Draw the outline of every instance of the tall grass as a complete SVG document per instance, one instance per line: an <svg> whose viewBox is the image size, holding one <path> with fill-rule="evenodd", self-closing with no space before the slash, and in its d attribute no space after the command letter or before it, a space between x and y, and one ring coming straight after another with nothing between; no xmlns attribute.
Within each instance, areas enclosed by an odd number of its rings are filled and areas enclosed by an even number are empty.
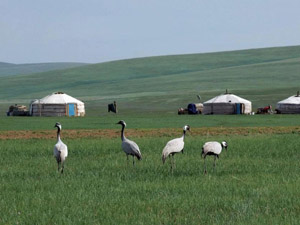
<svg viewBox="0 0 300 225"><path fill-rule="evenodd" d="M283 135L241 135L186 137L185 154L176 154L176 170L171 174L169 162L162 166L161 152L165 144L170 138L165 137L155 138L135 138L143 155L143 160L136 163L134 168L131 161L127 164L126 157L120 148L120 139L64 139L69 148L64 175L57 173L55 159L51 156L55 140L34 139L24 140L2 140L0 147L0 191L0 224L7 224L297 224L300 219L300 195L299 142L299 134L287 134ZM229 145L228 151L221 154L214 174L212 170L213 159L208 157L208 175L203 175L203 159L201 159L201 146L207 140L226 140Z"/></svg>

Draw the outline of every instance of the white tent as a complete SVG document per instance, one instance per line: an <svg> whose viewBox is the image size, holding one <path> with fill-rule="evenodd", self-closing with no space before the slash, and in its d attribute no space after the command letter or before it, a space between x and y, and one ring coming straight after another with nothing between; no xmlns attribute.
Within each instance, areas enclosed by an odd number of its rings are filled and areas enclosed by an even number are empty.
<svg viewBox="0 0 300 225"><path fill-rule="evenodd" d="M224 94L217 96L203 103L204 107L203 114L250 114L252 110L252 103L249 101L233 94Z"/></svg>
<svg viewBox="0 0 300 225"><path fill-rule="evenodd" d="M32 116L84 116L85 114L85 110L84 103L81 101L61 92L56 92L41 99L33 101L30 106L30 111Z"/></svg>
<svg viewBox="0 0 300 225"><path fill-rule="evenodd" d="M288 98L278 102L276 107L276 111L279 113L286 114L300 114L300 97L299 92L296 96L292 96Z"/></svg>

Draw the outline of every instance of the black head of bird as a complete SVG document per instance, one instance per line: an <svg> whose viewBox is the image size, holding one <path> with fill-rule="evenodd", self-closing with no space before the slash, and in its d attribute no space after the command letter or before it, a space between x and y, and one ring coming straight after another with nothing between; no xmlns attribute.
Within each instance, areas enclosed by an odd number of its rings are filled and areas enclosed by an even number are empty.
<svg viewBox="0 0 300 225"><path fill-rule="evenodd" d="M123 126L127 126L126 125L125 121L121 120L116 124L119 124Z"/></svg>
<svg viewBox="0 0 300 225"><path fill-rule="evenodd" d="M184 131L190 131L190 126L189 125L185 125L183 128Z"/></svg>
<svg viewBox="0 0 300 225"><path fill-rule="evenodd" d="M204 148L202 146L202 150L201 157L204 158L205 154L204 152Z"/></svg>
<svg viewBox="0 0 300 225"><path fill-rule="evenodd" d="M224 149L227 150L228 145L226 141L222 141L221 143L222 147L226 148Z"/></svg>
<svg viewBox="0 0 300 225"><path fill-rule="evenodd" d="M61 124L58 122L57 121L54 127L56 127L61 130Z"/></svg>

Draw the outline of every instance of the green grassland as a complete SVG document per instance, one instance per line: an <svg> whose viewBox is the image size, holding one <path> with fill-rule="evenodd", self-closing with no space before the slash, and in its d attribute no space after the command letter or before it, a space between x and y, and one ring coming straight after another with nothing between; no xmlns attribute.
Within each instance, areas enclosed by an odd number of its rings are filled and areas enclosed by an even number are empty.
<svg viewBox="0 0 300 225"><path fill-rule="evenodd" d="M143 160L137 162L134 169L131 162L127 165L125 154L121 150L121 140L115 138L111 139L63 139L69 148L69 155L66 162L65 172L62 176L56 170L56 163L51 153L56 140L31 139L27 140L1 140L0 151L1 156L0 161L0 224L7 224L299 224L300 216L300 203L299 192L300 188L299 151L299 133L279 135L255 135L197 136L187 136L184 154L175 154L176 168L171 174L169 161L162 165L161 152L169 137L149 138L135 138L143 155ZM201 147L204 142L210 140L225 140L229 143L228 152L222 152L214 174L212 170L213 159L208 157L208 175L203 175L203 159L201 159Z"/></svg>
<svg viewBox="0 0 300 225"><path fill-rule="evenodd" d="M77 117L73 118L63 117L59 118L55 117L0 117L0 131L7 131L11 130L15 131L22 130L52 130L56 122L60 122L63 126L63 130L76 129L119 129L119 126L115 124L120 120L125 120L128 128L139 129L173 128L182 128L185 124L189 124L191 128L222 127L237 127L287 127L300 126L300 119L299 115L256 115L252 116L240 115L181 115L171 114L156 113L152 114L132 114L104 114L99 116Z"/></svg>
<svg viewBox="0 0 300 225"><path fill-rule="evenodd" d="M184 107L189 103L198 101L196 95L200 94L203 102L226 91L225 89L252 101L254 108L270 104L274 107L277 102L296 93L299 88L298 82L300 75L300 46L285 47L201 54L180 55L153 57L115 61L84 66L76 68L21 76L5 77L1 79L0 88L0 112L3 116L9 104L16 103L29 104L30 100L40 98L56 91L63 91L86 102L87 116L96 115L106 112L107 104L116 99L120 111L131 113L136 112L140 113L157 112L175 112L180 107Z"/></svg>

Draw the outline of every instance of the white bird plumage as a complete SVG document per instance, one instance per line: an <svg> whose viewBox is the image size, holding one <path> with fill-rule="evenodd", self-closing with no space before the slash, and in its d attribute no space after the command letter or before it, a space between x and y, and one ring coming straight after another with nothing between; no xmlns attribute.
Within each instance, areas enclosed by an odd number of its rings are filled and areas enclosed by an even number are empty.
<svg viewBox="0 0 300 225"><path fill-rule="evenodd" d="M56 128L57 126L57 142L54 147L54 156L56 159L58 166L58 172L60 169L60 163L61 165L61 173L63 173L64 168L64 164L65 160L68 155L68 150L67 145L66 145L61 141L60 136L60 132L62 128L61 124L58 121L55 125Z"/></svg>
<svg viewBox="0 0 300 225"><path fill-rule="evenodd" d="M167 157L171 155L173 159L175 153L183 152L184 148L184 142L185 134L187 130L190 130L190 126L189 125L185 125L183 128L183 133L182 137L171 140L167 143L162 152L162 160L164 164L165 162ZM171 171L173 168L173 163L171 160ZM174 165L175 167L175 163L174 161Z"/></svg>
<svg viewBox="0 0 300 225"><path fill-rule="evenodd" d="M206 166L206 162L205 160L207 155L213 155L215 157L214 160L214 170L215 168L216 162L216 158L219 158L219 156L221 153L223 148L225 148L227 150L228 145L226 141L223 141L220 143L216 141L210 141L212 142L207 142L203 145L202 150L202 156L204 159L204 172L206 175L207 171Z"/></svg>
<svg viewBox="0 0 300 225"><path fill-rule="evenodd" d="M128 155L134 156L133 157L133 165L135 164L134 157L137 157L138 160L141 160L142 158L142 156L139 148L137 144L134 142L126 138L124 134L124 130L126 126L126 125L125 121L122 120L117 123L118 124L122 125L121 135L122 145L121 145L123 150L125 153L127 157L127 161L128 159Z"/></svg>

